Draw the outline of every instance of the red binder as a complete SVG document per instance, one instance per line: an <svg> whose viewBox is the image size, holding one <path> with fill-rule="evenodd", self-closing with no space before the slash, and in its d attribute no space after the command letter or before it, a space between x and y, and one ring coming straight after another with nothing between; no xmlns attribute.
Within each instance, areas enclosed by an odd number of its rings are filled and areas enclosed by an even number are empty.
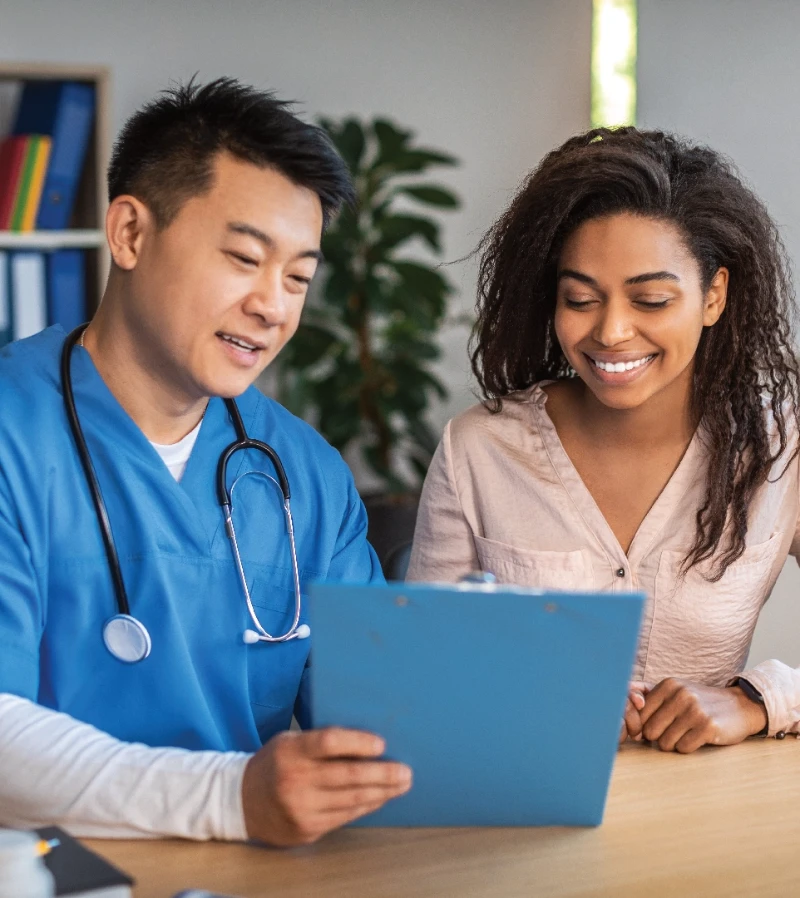
<svg viewBox="0 0 800 898"><path fill-rule="evenodd" d="M15 136L5 139L0 146L0 230L6 230L10 228L12 215L24 163L28 138L24 136Z"/></svg>

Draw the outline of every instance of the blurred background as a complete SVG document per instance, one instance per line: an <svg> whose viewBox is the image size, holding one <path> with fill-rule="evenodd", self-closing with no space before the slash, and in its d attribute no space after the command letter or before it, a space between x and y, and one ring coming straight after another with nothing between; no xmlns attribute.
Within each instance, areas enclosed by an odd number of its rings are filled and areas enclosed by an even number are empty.
<svg viewBox="0 0 800 898"><path fill-rule="evenodd" d="M376 393L393 458L388 470L376 447L375 421L327 415L365 496L414 496L425 459L448 419L475 402L466 348L475 294L476 260L469 255L526 175L548 150L593 123L635 122L638 126L673 130L729 154L777 219L793 261L800 259L800 179L797 174L800 5L792 0L492 0L294 0L290 3L238 0L223 4L207 0L122 3L111 0L0 0L0 136L14 128L14 105L27 78L79 76L96 87L96 107L74 210L64 229L84 232L83 242L58 244L53 234L36 244L38 227L29 214L33 236L0 232L0 255L47 253L47 267L56 248L70 246L84 253L87 304L91 312L104 262L99 237L103 163L112 138L129 114L171 82L230 75L298 102L298 110L308 120L326 119L333 133L359 155L351 119L365 138L359 160L367 183L371 165L383 164L385 196L392 196L395 222L377 221L378 233L339 234L339 249L362 239L379 243L386 282L366 311L377 338L372 349L380 374ZM317 424L325 414L324 393L307 387L325 380L326 367L354 358L348 335L359 331L343 304L331 320L317 320L315 351L268 375L261 387L303 407ZM800 665L800 574L791 558L759 622L750 660L774 657ZM425 278L402 265L408 262L435 273L421 289L426 298L425 316L416 322L397 278ZM392 385L398 379L413 386L416 402L401 408ZM322 282L315 302L321 316L337 308ZM353 368L353 405L363 410L365 385ZM47 304L43 315L52 317L52 263L46 270ZM384 129L382 144L372 129L375 120L389 124L399 138ZM352 258L340 257L341 277L353 277ZM34 167L48 146L28 147ZM420 149L431 154L427 162L408 158ZM404 357L391 347L392 340L408 348ZM443 191L413 194L415 185Z"/></svg>

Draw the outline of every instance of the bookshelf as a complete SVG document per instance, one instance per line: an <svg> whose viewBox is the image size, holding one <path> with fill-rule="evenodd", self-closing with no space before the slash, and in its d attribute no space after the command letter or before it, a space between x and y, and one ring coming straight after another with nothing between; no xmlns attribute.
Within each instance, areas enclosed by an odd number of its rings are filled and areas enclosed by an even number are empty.
<svg viewBox="0 0 800 898"><path fill-rule="evenodd" d="M100 301L108 272L109 260L104 231L105 212L107 203L105 177L110 154L110 73L107 67L5 62L0 59L0 139L10 125L8 105L12 102L17 85L24 81L39 80L54 80L75 81L92 84L95 88L96 108L87 158L79 185L75 205L69 227L64 230L35 231L27 233L0 231L0 250L48 250L71 248L87 250L87 295L89 313L93 313Z"/></svg>

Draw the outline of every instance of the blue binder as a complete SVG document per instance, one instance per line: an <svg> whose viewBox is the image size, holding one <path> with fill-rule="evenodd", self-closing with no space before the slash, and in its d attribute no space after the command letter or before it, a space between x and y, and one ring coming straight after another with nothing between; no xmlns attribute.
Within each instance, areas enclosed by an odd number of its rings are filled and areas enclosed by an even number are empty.
<svg viewBox="0 0 800 898"><path fill-rule="evenodd" d="M68 332L87 320L87 312L84 253L80 250L70 249L51 252L47 258L48 273L48 325L59 324Z"/></svg>
<svg viewBox="0 0 800 898"><path fill-rule="evenodd" d="M408 763L415 773L412 790L360 821L366 826L461 826L600 825L620 732L645 595L638 593L546 593L507 587L451 587L394 583L386 585L313 584L310 589L312 715L315 728L336 725L372 731L386 738L388 757Z"/></svg>
<svg viewBox="0 0 800 898"><path fill-rule="evenodd" d="M0 348L10 342L12 335L12 327L11 312L12 308L10 282L9 263L9 258L8 254L0 249Z"/></svg>
<svg viewBox="0 0 800 898"><path fill-rule="evenodd" d="M63 229L68 227L91 133L95 102L94 86L75 82L34 80L25 82L13 131L14 134L44 134L52 137L52 148L36 223L36 229Z"/></svg>

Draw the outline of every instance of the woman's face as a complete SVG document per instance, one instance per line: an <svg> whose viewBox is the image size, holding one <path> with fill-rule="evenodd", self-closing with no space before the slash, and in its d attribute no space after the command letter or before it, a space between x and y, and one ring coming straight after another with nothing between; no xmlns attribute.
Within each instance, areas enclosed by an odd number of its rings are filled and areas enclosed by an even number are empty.
<svg viewBox="0 0 800 898"><path fill-rule="evenodd" d="M690 389L693 360L703 328L714 325L724 310L729 272L720 268L706 293L702 289L698 264L685 245L677 228L668 222L626 213L584 222L568 237L559 260L555 325L557 337L567 360L601 404L617 409L635 409L667 389Z"/></svg>

